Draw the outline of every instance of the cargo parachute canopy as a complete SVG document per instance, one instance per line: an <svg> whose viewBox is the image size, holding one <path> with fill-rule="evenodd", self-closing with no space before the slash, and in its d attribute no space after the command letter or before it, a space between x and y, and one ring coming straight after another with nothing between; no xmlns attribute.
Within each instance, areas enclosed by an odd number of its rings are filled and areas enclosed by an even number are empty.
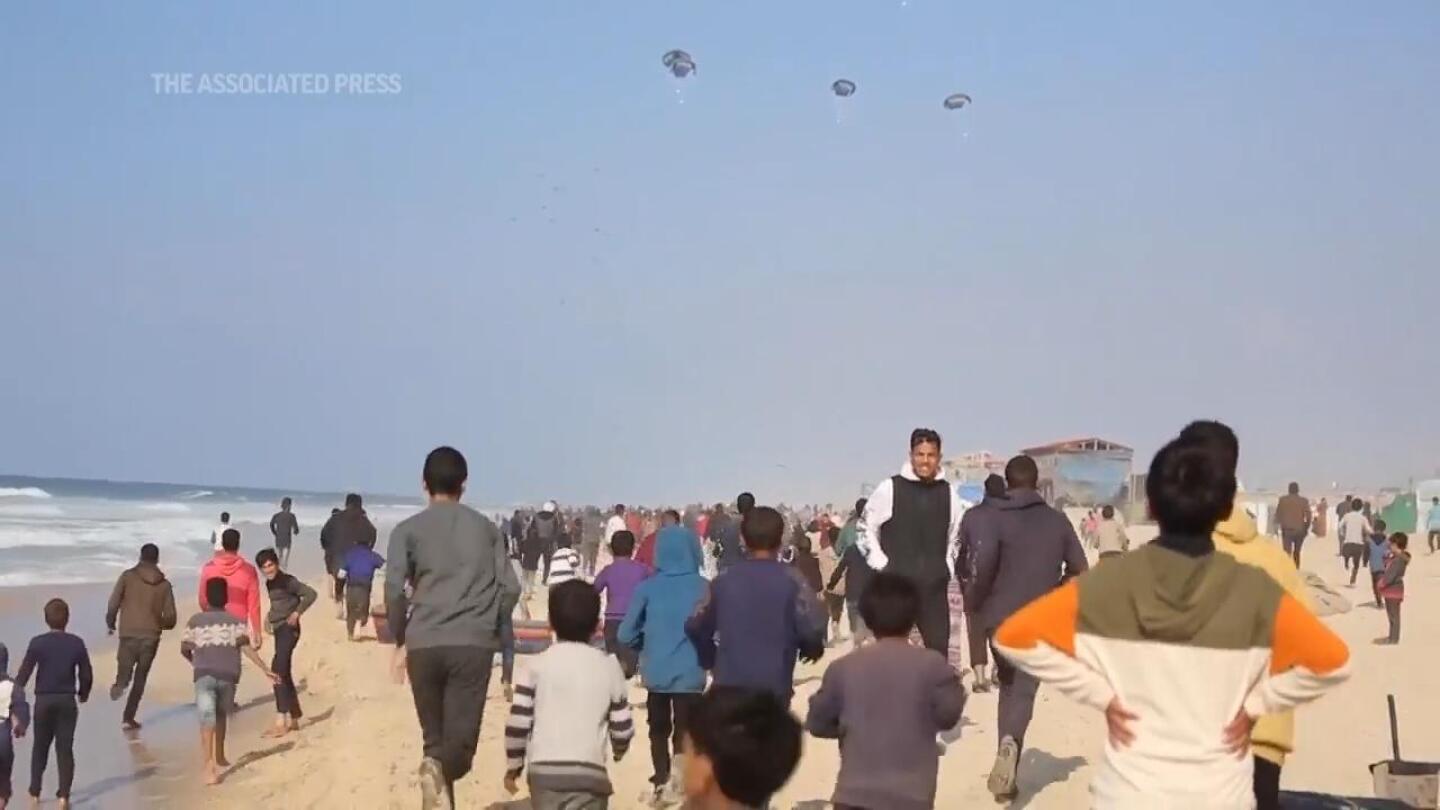
<svg viewBox="0 0 1440 810"><path fill-rule="evenodd" d="M945 98L943 104L946 109L951 110L957 110L963 108L971 103L971 98L967 94L961 93L956 93L950 95Z"/></svg>
<svg viewBox="0 0 1440 810"><path fill-rule="evenodd" d="M855 83L847 79L838 79L832 83L831 88L835 96L843 98L851 96L855 93L857 88Z"/></svg>
<svg viewBox="0 0 1440 810"><path fill-rule="evenodd" d="M692 57L686 52L682 50L671 50L662 57L662 63L675 78L685 78L696 71L696 65Z"/></svg>

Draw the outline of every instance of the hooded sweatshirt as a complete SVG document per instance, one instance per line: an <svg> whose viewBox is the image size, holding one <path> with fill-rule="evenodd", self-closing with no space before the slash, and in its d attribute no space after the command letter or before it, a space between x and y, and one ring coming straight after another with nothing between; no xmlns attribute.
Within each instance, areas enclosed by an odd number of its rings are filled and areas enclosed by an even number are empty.
<svg viewBox="0 0 1440 810"><path fill-rule="evenodd" d="M1227 554L1239 562L1259 568L1271 576L1286 593L1308 609L1311 607L1307 590L1292 559L1282 548L1259 534L1255 522L1238 502L1232 508L1231 516L1217 525L1213 538L1216 551ZM1283 766L1286 755L1294 749L1294 718L1292 712L1286 711L1260 717L1252 733L1255 754L1271 762Z"/></svg>
<svg viewBox="0 0 1440 810"><path fill-rule="evenodd" d="M1135 740L1124 749L1109 745L1092 781L1093 806L1109 808L1179 808L1254 807L1253 759L1230 754L1223 742L1223 730L1242 708L1252 717L1282 711L1317 698L1347 678L1348 648L1334 633L1262 571L1215 552L1189 554L1171 549L1192 541L1164 536L1147 546L1107 562L1019 610L999 627L994 639L997 650L1022 669L1100 712L1114 699L1138 717L1132 724Z"/></svg>
<svg viewBox="0 0 1440 810"><path fill-rule="evenodd" d="M698 561L694 556L693 535L683 528L673 527L661 530L657 539L656 573L636 586L618 634L620 643L640 650L640 672L648 690L660 693L698 693L704 690L706 679L695 648L686 634L686 621L694 612L706 591L706 581L698 574Z"/></svg>
<svg viewBox="0 0 1440 810"><path fill-rule="evenodd" d="M959 545L959 529L965 506L958 493L942 476L923 482L908 461L898 475L880 483L870 495L859 528L857 541L869 565L875 570L901 574L914 580L923 587L941 587L952 576Z"/></svg>
<svg viewBox="0 0 1440 810"><path fill-rule="evenodd" d="M0 642L0 732L4 732L7 743L12 732L23 732L28 728L30 721L30 708L25 696L23 688L12 679L8 671L9 655L8 648Z"/></svg>
<svg viewBox="0 0 1440 810"><path fill-rule="evenodd" d="M110 597L105 618L107 627L112 632L118 630L120 638L141 638L158 639L163 631L173 629L178 621L172 586L158 566L152 563L142 562L120 575Z"/></svg>
<svg viewBox="0 0 1440 810"><path fill-rule="evenodd" d="M979 543L986 539L993 540L999 536L1000 504L1006 501L1007 497L986 495L978 505L966 511L960 522L958 554L955 567L955 573L964 594L966 612L974 613L969 590L975 579L978 556L977 551Z"/></svg>
<svg viewBox="0 0 1440 810"><path fill-rule="evenodd" d="M199 580L198 599L202 610L208 609L205 592L205 583L212 578L224 578L227 584L227 601L225 609L230 615L248 624L254 641L259 639L262 632L261 619L260 578L255 567L236 553L223 551L218 553L202 567Z"/></svg>
<svg viewBox="0 0 1440 810"><path fill-rule="evenodd" d="M377 530L361 507L347 507L333 518L334 522L332 529L333 549L330 549L336 560L343 561L350 548L360 544L373 549L377 543Z"/></svg>
<svg viewBox="0 0 1440 810"><path fill-rule="evenodd" d="M1053 589L1063 581L1086 571L1089 564L1073 526L1064 514L1049 506L1036 491L1016 489L998 502L999 519L984 527L995 534L986 536L977 530L975 538L975 578L967 595L974 606L972 611L986 629L993 629L1017 610Z"/></svg>

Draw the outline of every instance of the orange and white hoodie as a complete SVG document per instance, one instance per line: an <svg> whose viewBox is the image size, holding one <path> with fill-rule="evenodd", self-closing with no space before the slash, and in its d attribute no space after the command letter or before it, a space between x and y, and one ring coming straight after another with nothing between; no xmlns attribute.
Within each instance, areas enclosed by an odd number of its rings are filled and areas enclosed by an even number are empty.
<svg viewBox="0 0 1440 810"><path fill-rule="evenodd" d="M1162 539L1101 565L1021 609L998 628L994 640L999 651L1019 667L1076 700L1102 711L1114 698L1132 714L1133 743L1121 749L1108 742L1090 789L1098 808L1254 808L1252 757L1237 757L1225 749L1224 730L1242 708L1252 717L1274 713L1315 699L1347 678L1349 650L1334 633L1263 571L1212 551L1195 556L1170 549Z"/></svg>

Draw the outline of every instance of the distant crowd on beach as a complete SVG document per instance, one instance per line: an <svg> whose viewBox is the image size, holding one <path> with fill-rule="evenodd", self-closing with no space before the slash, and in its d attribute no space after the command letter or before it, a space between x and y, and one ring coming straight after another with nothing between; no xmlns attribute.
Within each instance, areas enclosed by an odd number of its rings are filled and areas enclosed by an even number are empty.
<svg viewBox="0 0 1440 810"><path fill-rule="evenodd" d="M1237 499L1238 438L1222 423L1196 421L1154 455L1146 481L1147 507L1160 535L1136 548L1111 506L1074 524L1040 496L1037 463L1020 454L986 482L981 503L966 504L941 474L942 440L933 429L914 430L903 467L850 509L770 507L746 492L729 508L562 510L553 501L494 520L464 504L469 468L461 452L445 446L428 453L421 469L430 503L391 531L383 550L360 495L350 495L318 532L328 580L323 589L349 636L373 621L393 645L390 667L397 682L409 684L424 754L417 768L422 808L454 808L454 785L473 770L493 670L498 662L507 711L502 761L492 771L541 810L643 806L723 810L766 807L799 765L805 735L839 740L841 761L832 798L835 808L933 808L941 756L972 695L998 692L997 745L986 788L1002 803L1017 798L1026 736L1042 683L1105 715L1107 742L1091 787L1096 807L1279 807L1280 773L1294 745L1292 710L1337 687L1348 675L1348 648L1314 615L1297 566L1305 537L1325 534L1329 505L1311 506L1293 485L1276 510L1282 545L1262 536ZM250 560L240 555L241 535L223 514L180 647L193 668L205 783L215 784L227 765L226 733L245 659L273 684L275 715L267 736L297 733L304 716L293 674L303 621L322 593L286 571L300 527L288 498L270 522L271 542ZM94 685L86 644L67 632L68 605L53 599L43 609L48 631L31 640L15 679L1 674L0 809L10 797L11 736L35 735L29 793L36 802L52 746L59 766L61 807L68 807L79 709ZM122 723L132 732L161 634L178 625L175 597L154 545L117 581L105 619L119 640L112 700L126 699ZM1391 624L1385 643L1398 643L1409 542L1348 497L1334 515L1352 583L1362 566ZM652 775L645 796L616 800L607 765L626 756L638 729L629 691L642 686ZM819 661L833 655L802 719L791 714L797 663ZM1431 549L1440 537L1439 507L1432 512Z"/></svg>

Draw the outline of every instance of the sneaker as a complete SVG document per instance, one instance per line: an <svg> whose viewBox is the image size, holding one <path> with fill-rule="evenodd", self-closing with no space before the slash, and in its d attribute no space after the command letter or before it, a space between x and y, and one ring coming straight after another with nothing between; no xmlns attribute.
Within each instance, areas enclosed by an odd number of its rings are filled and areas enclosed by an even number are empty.
<svg viewBox="0 0 1440 810"><path fill-rule="evenodd" d="M128 731L139 731L143 726L136 720L132 718L122 720L122 729Z"/></svg>
<svg viewBox="0 0 1440 810"><path fill-rule="evenodd" d="M453 810L453 804L448 793L440 764L434 758L427 758L423 759L418 772L422 798L422 810Z"/></svg>
<svg viewBox="0 0 1440 810"><path fill-rule="evenodd" d="M987 787L998 802L1007 802L1018 795L1017 780L1017 771L1020 754L1019 745L1013 737L1006 736L1001 742L992 770L987 781Z"/></svg>
<svg viewBox="0 0 1440 810"><path fill-rule="evenodd" d="M109 696L112 701L117 701L122 697L123 697L127 688L119 685L112 685L109 690Z"/></svg>

